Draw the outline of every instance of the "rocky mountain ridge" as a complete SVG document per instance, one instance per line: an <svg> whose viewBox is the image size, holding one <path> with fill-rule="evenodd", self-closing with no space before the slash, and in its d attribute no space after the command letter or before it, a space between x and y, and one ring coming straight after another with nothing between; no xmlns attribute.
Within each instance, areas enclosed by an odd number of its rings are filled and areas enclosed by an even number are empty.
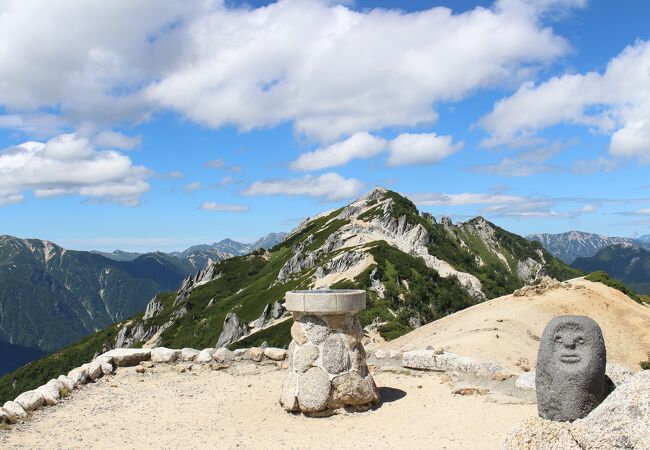
<svg viewBox="0 0 650 450"><path fill-rule="evenodd" d="M526 236L526 239L539 242L551 253L569 265L578 257L589 257L593 256L601 249L611 245L629 243L643 246L647 245L642 238L636 239L621 237L612 237L590 233L573 230L565 233L553 234L533 234Z"/></svg>

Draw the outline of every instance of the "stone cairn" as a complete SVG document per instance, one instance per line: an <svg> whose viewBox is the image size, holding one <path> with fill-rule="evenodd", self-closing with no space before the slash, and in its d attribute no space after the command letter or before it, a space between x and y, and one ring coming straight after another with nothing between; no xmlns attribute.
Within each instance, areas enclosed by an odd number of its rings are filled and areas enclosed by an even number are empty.
<svg viewBox="0 0 650 450"><path fill-rule="evenodd" d="M606 359L606 350L602 332L598 324L589 317L565 315L553 318L545 328L540 341L535 379L538 404L538 413L541 418L560 422L577 420L585 417L604 400L607 394Z"/></svg>
<svg viewBox="0 0 650 450"><path fill-rule="evenodd" d="M280 403L286 410L293 412L302 412L310 415L329 414L340 408L356 411L365 410L379 402L379 393L374 381L367 368L365 351L361 341L364 334L356 313L366 307L366 292L361 290L316 290L314 291L291 291L286 294L286 307L293 315L294 323L291 329L292 341L288 350L288 372L282 388Z"/></svg>

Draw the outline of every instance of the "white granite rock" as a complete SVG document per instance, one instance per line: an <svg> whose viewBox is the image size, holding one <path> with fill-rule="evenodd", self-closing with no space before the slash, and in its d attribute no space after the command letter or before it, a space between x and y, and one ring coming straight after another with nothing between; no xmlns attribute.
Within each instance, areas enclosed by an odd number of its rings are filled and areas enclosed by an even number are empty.
<svg viewBox="0 0 650 450"><path fill-rule="evenodd" d="M42 395L44 399L44 403L47 405L56 405L60 399L60 395L59 390L55 387L51 385L44 385L37 388L36 391Z"/></svg>
<svg viewBox="0 0 650 450"><path fill-rule="evenodd" d="M3 406L3 408L8 415L11 422L15 422L16 420L26 418L28 415L24 409L21 405L13 401L7 401Z"/></svg>
<svg viewBox="0 0 650 450"><path fill-rule="evenodd" d="M26 411L33 411L39 408L44 405L45 401L43 394L35 390L29 390L19 395L14 401L22 407Z"/></svg>
<svg viewBox="0 0 650 450"><path fill-rule="evenodd" d="M100 364L102 372L104 376L108 375L113 374L115 370L114 366L110 363L106 362L101 362Z"/></svg>
<svg viewBox="0 0 650 450"><path fill-rule="evenodd" d="M150 360L151 358L151 350L149 349L116 348L118 349L111 350L101 355L102 356L112 358L113 362L118 367L133 366L138 365L141 361Z"/></svg>
<svg viewBox="0 0 650 450"><path fill-rule="evenodd" d="M51 386L55 388L59 393L60 395L64 390L68 390L67 385L61 380L57 379L53 379L47 382L46 384L47 386Z"/></svg>
<svg viewBox="0 0 650 450"><path fill-rule="evenodd" d="M60 375L58 378L59 382L60 381L64 384L68 391L71 391L76 387L74 381L69 377L64 375Z"/></svg>
<svg viewBox="0 0 650 450"><path fill-rule="evenodd" d="M195 349L189 348L182 348L180 354L179 359L184 362L194 361L196 358L200 353L200 351Z"/></svg>
<svg viewBox="0 0 650 450"><path fill-rule="evenodd" d="M0 423L8 423L12 422L12 420L8 412L3 409L5 408L0 408Z"/></svg>
<svg viewBox="0 0 650 450"><path fill-rule="evenodd" d="M103 372L102 370L101 363L96 360L93 361L87 364L84 364L80 367L84 367L87 369L88 373L88 377L93 381L103 376Z"/></svg>
<svg viewBox="0 0 650 450"><path fill-rule="evenodd" d="M73 380L75 386L86 383L88 378L88 370L83 367L79 367L72 370L68 373L68 377Z"/></svg>
<svg viewBox="0 0 650 450"><path fill-rule="evenodd" d="M623 383L631 379L635 374L628 368L615 363L606 363L606 375L611 379L615 386L618 386Z"/></svg>
<svg viewBox="0 0 650 450"><path fill-rule="evenodd" d="M271 360L280 361L284 360L286 358L287 352L285 349L271 347L267 347L269 348L264 349L264 355Z"/></svg>
<svg viewBox="0 0 650 450"><path fill-rule="evenodd" d="M492 361L481 361L447 352L438 355L435 350L412 350L404 353L402 359L402 365L408 368L439 371L456 370L464 372L471 373L481 376L491 377L497 373L503 371L501 367L496 363Z"/></svg>
<svg viewBox="0 0 650 450"><path fill-rule="evenodd" d="M180 354L180 350L175 349L171 349L163 347L156 347L151 350L151 361L155 363L171 363L175 362L178 358Z"/></svg>
<svg viewBox="0 0 650 450"><path fill-rule="evenodd" d="M257 347L252 347L251 346L249 354L250 353L251 360L256 361L254 362L259 362L261 361L264 354L264 349Z"/></svg>
<svg viewBox="0 0 650 450"><path fill-rule="evenodd" d="M240 349L235 349L233 352L234 356L238 358L241 357L246 353L248 349L244 348L238 348Z"/></svg>
<svg viewBox="0 0 650 450"><path fill-rule="evenodd" d="M326 371L318 367L312 367L304 373L299 376L298 381L297 396L300 409L304 412L318 412L326 409L331 390L331 385L329 377Z"/></svg>
<svg viewBox="0 0 650 450"><path fill-rule="evenodd" d="M199 352L195 359L195 362L202 364L204 364L209 363L213 361L212 357L216 350L217 349L211 348L206 348Z"/></svg>
<svg viewBox="0 0 650 450"><path fill-rule="evenodd" d="M221 347L216 350L212 356L214 360L220 363L230 363L234 360L234 356L233 352L224 347Z"/></svg>

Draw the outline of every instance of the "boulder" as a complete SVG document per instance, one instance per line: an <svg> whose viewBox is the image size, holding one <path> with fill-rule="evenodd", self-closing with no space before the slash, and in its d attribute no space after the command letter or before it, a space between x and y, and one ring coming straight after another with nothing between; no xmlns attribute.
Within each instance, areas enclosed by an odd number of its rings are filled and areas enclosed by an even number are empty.
<svg viewBox="0 0 650 450"><path fill-rule="evenodd" d="M504 370L496 363L491 361L482 361L448 352L439 354L434 350L412 350L404 353L402 357L402 364L404 367L423 370L443 371L452 370L456 370L482 376L491 377Z"/></svg>
<svg viewBox="0 0 650 450"><path fill-rule="evenodd" d="M350 360L347 343L344 337L338 334L333 334L327 338L322 346L322 366L328 373L334 375L347 371L350 367Z"/></svg>
<svg viewBox="0 0 650 450"><path fill-rule="evenodd" d="M47 382L45 386L51 386L55 388L59 393L60 394L65 391L68 390L67 385L62 381L58 379L53 379Z"/></svg>
<svg viewBox="0 0 650 450"><path fill-rule="evenodd" d="M12 419L10 417L9 413L4 410L4 408L0 408L0 423L8 423L12 422Z"/></svg>
<svg viewBox="0 0 650 450"><path fill-rule="evenodd" d="M634 377L634 373L628 368L615 363L606 363L606 374L616 387Z"/></svg>
<svg viewBox="0 0 650 450"><path fill-rule="evenodd" d="M264 349L264 356L272 360L279 361L285 360L287 353L288 352L284 349L272 347L267 347L269 348Z"/></svg>
<svg viewBox="0 0 650 450"><path fill-rule="evenodd" d="M151 361L155 363L172 363L176 361L180 355L181 351L176 349L170 349L163 347L156 347L151 350Z"/></svg>
<svg viewBox="0 0 650 450"><path fill-rule="evenodd" d="M26 411L33 411L39 408L44 405L45 401L43 394L35 390L31 390L23 393L18 396L14 401L22 407Z"/></svg>
<svg viewBox="0 0 650 450"><path fill-rule="evenodd" d="M634 449L646 449L650 447L650 371L646 370L640 372L618 387L597 407L584 418L571 422L557 422L537 417L528 418L516 425L504 441L502 449L507 450L560 449L578 450L587 449L600 450L621 448Z"/></svg>
<svg viewBox="0 0 650 450"><path fill-rule="evenodd" d="M319 355L319 349L316 345L306 344L308 345L297 346L293 356L293 366L295 371L299 373L303 373L307 371L314 363L318 359Z"/></svg>
<svg viewBox="0 0 650 450"><path fill-rule="evenodd" d="M195 359L195 362L202 364L209 363L213 361L212 357L216 350L217 349L211 348L207 348L199 352Z"/></svg>
<svg viewBox="0 0 650 450"><path fill-rule="evenodd" d="M111 357L114 363L118 367L134 366L139 364L142 361L151 359L151 349L146 349L118 348L107 352L100 356Z"/></svg>
<svg viewBox="0 0 650 450"><path fill-rule="evenodd" d="M286 311L285 307L284 306L280 301L276 301L273 305L271 312L271 317L276 320L282 317Z"/></svg>
<svg viewBox="0 0 650 450"><path fill-rule="evenodd" d="M102 366L101 368L101 363L96 360L92 362L87 364L84 364L80 367L84 367L87 369L88 373L88 378L89 378L94 381L95 380L102 377L103 375Z"/></svg>
<svg viewBox="0 0 650 450"><path fill-rule="evenodd" d="M345 405L361 405L379 402L379 392L372 377L368 374L365 378L356 372L350 371L351 372L335 377L332 381L332 397L330 401L330 407L339 407Z"/></svg>
<svg viewBox="0 0 650 450"><path fill-rule="evenodd" d="M88 370L83 367L79 367L72 370L68 373L68 377L73 380L75 386L86 383L88 379Z"/></svg>
<svg viewBox="0 0 650 450"><path fill-rule="evenodd" d="M179 359L185 362L194 361L198 355L199 355L200 351L195 349L189 348L182 348L180 354Z"/></svg>
<svg viewBox="0 0 650 450"><path fill-rule="evenodd" d="M241 349L235 349L233 352L235 358L242 358L247 351L249 349L243 348L239 348Z"/></svg>
<svg viewBox="0 0 650 450"><path fill-rule="evenodd" d="M318 317L314 316L304 316L298 319L298 322L302 328L308 340L313 344L317 345L325 341L330 331L326 323Z"/></svg>
<svg viewBox="0 0 650 450"><path fill-rule="evenodd" d="M256 347L251 347L250 349L250 353L251 359L255 362L259 362L261 361L264 354L264 350L262 348Z"/></svg>
<svg viewBox="0 0 650 450"><path fill-rule="evenodd" d="M234 356L233 352L228 349L224 347L220 348L219 348L214 352L213 357L213 359L217 362L221 363L230 364L234 360Z"/></svg>
<svg viewBox="0 0 650 450"><path fill-rule="evenodd" d="M14 422L20 419L26 418L28 415L24 409L21 405L13 401L7 401L3 406L4 411L7 413L11 422Z"/></svg>
<svg viewBox="0 0 650 450"><path fill-rule="evenodd" d="M74 381L73 379L69 377L64 375L59 375L58 380L62 382L65 386L68 391L72 391L76 386Z"/></svg>
<svg viewBox="0 0 650 450"><path fill-rule="evenodd" d="M107 362L101 362L100 365L102 372L102 373L104 376L108 375L113 374L115 369L114 369L113 365Z"/></svg>
<svg viewBox="0 0 650 450"><path fill-rule="evenodd" d="M331 386L329 375L322 368L316 367L312 367L298 377L297 397L300 409L304 412L319 412L325 410L330 396Z"/></svg>
<svg viewBox="0 0 650 450"><path fill-rule="evenodd" d="M298 375L294 372L289 372L283 383L280 400L280 404L288 411L294 412L299 410L296 394Z"/></svg>
<svg viewBox="0 0 650 450"><path fill-rule="evenodd" d="M57 387L50 385L44 385L37 388L36 391L42 395L44 399L44 403L47 405L55 405L59 402L60 398L60 393Z"/></svg>
<svg viewBox="0 0 650 450"><path fill-rule="evenodd" d="M96 361L100 363L105 363L114 364L114 360L113 357L109 356L101 355L95 358L94 361Z"/></svg>

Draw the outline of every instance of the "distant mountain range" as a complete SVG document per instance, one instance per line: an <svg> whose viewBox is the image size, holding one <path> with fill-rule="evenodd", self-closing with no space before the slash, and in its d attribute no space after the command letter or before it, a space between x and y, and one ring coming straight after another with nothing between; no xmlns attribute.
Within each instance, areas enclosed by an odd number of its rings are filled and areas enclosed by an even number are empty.
<svg viewBox="0 0 650 450"><path fill-rule="evenodd" d="M269 233L251 244L242 243L228 238L212 244L206 244L194 246L180 252L163 253L164 255L175 258L179 260L178 264L189 273L197 272L205 267L208 263L218 261L235 256L242 256L260 248L270 248L281 242L287 235L287 233ZM95 253L117 261L131 261L143 255L142 253L125 252L120 250L116 250L113 252L106 252L92 251Z"/></svg>
<svg viewBox="0 0 650 450"><path fill-rule="evenodd" d="M193 247L182 252L169 254L158 252L141 254L118 251L107 253L67 250L49 241L34 239L22 239L6 235L0 236L0 361L7 362L0 365L0 374L42 354L62 347L78 339L143 310L150 299L161 292L177 289L182 280L213 262L249 252L261 247L275 245L285 237L284 233L272 233L252 244L242 244L229 239L210 245Z"/></svg>
<svg viewBox="0 0 650 450"><path fill-rule="evenodd" d="M607 272L611 278L612 277L624 283L627 287L640 294L650 294L650 251L647 250L635 244L626 243L608 246L598 251L594 256L577 258L571 265L586 272L603 271Z"/></svg>
<svg viewBox="0 0 650 450"><path fill-rule="evenodd" d="M593 256L600 250L606 247L617 244L634 244L642 247L646 247L650 248L650 235L642 236L636 239L621 237L611 237L590 233L578 231L571 231L566 233L554 234L533 234L526 237L526 239L539 242L551 253L569 265L578 257L589 257Z"/></svg>

